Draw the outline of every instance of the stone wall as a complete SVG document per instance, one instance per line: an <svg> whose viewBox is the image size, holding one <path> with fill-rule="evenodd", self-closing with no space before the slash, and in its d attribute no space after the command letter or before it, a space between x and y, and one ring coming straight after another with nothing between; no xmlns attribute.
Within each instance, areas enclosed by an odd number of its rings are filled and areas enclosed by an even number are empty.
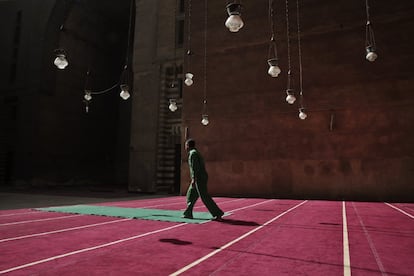
<svg viewBox="0 0 414 276"><path fill-rule="evenodd" d="M129 183L128 187L131 192L156 192L156 177L158 146L157 141L158 135L160 106L161 102L160 94L163 83L162 76L162 71L165 64L171 63L182 58L182 49L175 48L175 6L178 2L174 0L143 0L137 1L136 12L136 20L134 54L134 95L132 101L131 134L129 173ZM176 55L173 51L177 51Z"/></svg>

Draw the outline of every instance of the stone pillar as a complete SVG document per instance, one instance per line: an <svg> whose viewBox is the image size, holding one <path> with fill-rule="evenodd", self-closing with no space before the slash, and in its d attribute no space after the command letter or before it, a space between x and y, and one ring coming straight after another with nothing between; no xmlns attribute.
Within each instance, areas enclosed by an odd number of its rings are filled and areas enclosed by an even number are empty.
<svg viewBox="0 0 414 276"><path fill-rule="evenodd" d="M148 0L138 0L136 3L136 12L134 56L134 90L132 98L132 107L131 130L129 179L129 191L134 192L155 192L155 187L157 137L157 130L159 99L159 76L160 68L154 61L156 57L157 37L158 1Z"/></svg>

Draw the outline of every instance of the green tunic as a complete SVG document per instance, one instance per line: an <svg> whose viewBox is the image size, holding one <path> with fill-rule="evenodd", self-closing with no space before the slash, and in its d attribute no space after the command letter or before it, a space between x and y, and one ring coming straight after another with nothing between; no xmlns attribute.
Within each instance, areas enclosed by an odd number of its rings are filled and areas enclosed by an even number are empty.
<svg viewBox="0 0 414 276"><path fill-rule="evenodd" d="M208 175L206 170L205 167L204 160L200 153L195 149L191 149L189 152L189 158L188 158L190 173L191 179L195 179L197 183L202 183L200 182L206 183L208 179Z"/></svg>

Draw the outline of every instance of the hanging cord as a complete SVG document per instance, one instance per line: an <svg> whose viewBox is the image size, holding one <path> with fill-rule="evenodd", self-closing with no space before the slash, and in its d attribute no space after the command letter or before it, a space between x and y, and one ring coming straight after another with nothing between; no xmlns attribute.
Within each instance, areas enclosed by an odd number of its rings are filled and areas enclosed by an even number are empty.
<svg viewBox="0 0 414 276"><path fill-rule="evenodd" d="M90 92L90 77L92 61L91 48L90 44L88 44L86 45L87 59L87 68L85 84L84 90L89 90Z"/></svg>
<svg viewBox="0 0 414 276"><path fill-rule="evenodd" d="M65 31L65 26L66 20L67 20L72 9L74 4L71 0L65 0L63 4L63 8L64 12L62 23L59 28L60 33Z"/></svg>
<svg viewBox="0 0 414 276"><path fill-rule="evenodd" d="M205 9L204 28L204 93L203 108L203 112L206 113L207 111L207 36L208 16L208 0L205 0Z"/></svg>
<svg viewBox="0 0 414 276"><path fill-rule="evenodd" d="M88 65L88 69L86 73L85 81L84 90L86 94L86 91L90 92L89 88L90 84L90 69Z"/></svg>
<svg viewBox="0 0 414 276"><path fill-rule="evenodd" d="M66 30L65 29L65 24L73 7L74 4L73 1L69 0L64 0L63 3L63 18L60 25L59 30L60 33L58 38L57 39L57 47L59 48L54 49L55 56L56 55L61 55L63 54L67 59L67 51L63 48L61 47L62 39L62 32L63 34Z"/></svg>
<svg viewBox="0 0 414 276"><path fill-rule="evenodd" d="M302 101L303 91L302 70L302 61L301 44L301 40L300 23L299 0L296 0L297 8L297 27L298 45L298 50L299 68L299 75L300 89L300 93L301 99Z"/></svg>
<svg viewBox="0 0 414 276"><path fill-rule="evenodd" d="M269 22L271 34L271 38L274 38L274 28L273 11L274 13L273 6L273 0L269 0L269 5L268 12Z"/></svg>
<svg viewBox="0 0 414 276"><path fill-rule="evenodd" d="M69 12L69 8L67 12L67 1L64 1L63 6L64 11L64 15L63 18L62 23L59 28L59 30L61 33L64 29L64 25L67 19Z"/></svg>
<svg viewBox="0 0 414 276"><path fill-rule="evenodd" d="M102 94L106 93L110 91L116 87L120 85L120 84L118 81L117 83L110 87L110 88L100 91L91 91L91 94L96 95Z"/></svg>
<svg viewBox="0 0 414 276"><path fill-rule="evenodd" d="M371 46L375 47L376 43L375 44L375 39L374 34L370 21L367 21L366 32L366 46Z"/></svg>
<svg viewBox="0 0 414 276"><path fill-rule="evenodd" d="M290 45L290 41L289 22L289 13L288 0L285 1L286 7L286 25L287 31L286 29L287 39L287 44L288 62L288 74L287 85L287 89L290 90L291 88L291 74L292 76L291 69L291 60Z"/></svg>
<svg viewBox="0 0 414 276"><path fill-rule="evenodd" d="M121 76L120 84L122 85L128 85L129 83L129 75L128 70L129 60L130 44L131 36L132 24L132 20L134 8L134 0L130 0L130 9L129 22L127 38L127 44L125 58L125 63ZM104 90L105 92L102 91L102 93L108 92L118 85L119 85L119 83L117 83L111 88Z"/></svg>
<svg viewBox="0 0 414 276"><path fill-rule="evenodd" d="M277 59L278 55L277 54L276 37L275 32L274 15L274 11L273 6L274 0L269 0L269 12L268 10L269 23L271 31L271 37L269 47L268 55L268 59L272 58L271 57L272 51L273 48L273 52L274 56L273 57Z"/></svg>
<svg viewBox="0 0 414 276"><path fill-rule="evenodd" d="M128 33L127 38L128 36L126 51L125 60L125 64L123 70L121 74L120 80L110 87L106 89L98 91L93 91L89 90L88 92L92 95L97 95L104 94L111 91L113 89L121 84L128 84L129 78L127 70L128 69L129 55L130 42L131 38L132 20L133 10L134 4L134 0L131 0L130 5L130 13L129 20ZM90 71L88 67L87 75L86 77L85 90L88 88L89 84L89 79Z"/></svg>
<svg viewBox="0 0 414 276"><path fill-rule="evenodd" d="M368 0L366 0L366 10L367 22L371 21L370 20L369 5L369 4Z"/></svg>
<svg viewBox="0 0 414 276"><path fill-rule="evenodd" d="M368 0L366 0L365 5L366 3L366 21L367 19L366 26L366 43L365 41L366 47L371 46L375 48L375 39L374 34L371 23L370 18L370 13L369 11L370 9Z"/></svg>
<svg viewBox="0 0 414 276"><path fill-rule="evenodd" d="M176 0L174 4L174 24L175 28L174 33L174 43L173 52L174 50L173 57L174 55L173 62L173 79L170 86L174 89L177 78L177 71L176 54L177 36L177 7L178 3L177 0Z"/></svg>
<svg viewBox="0 0 414 276"><path fill-rule="evenodd" d="M88 71L86 73L86 77L84 90L85 92L87 91L92 95L97 95L106 93L110 91L116 87L119 86L120 83L118 82L114 84L114 85L107 89L99 91L93 91L89 89L90 85L90 68L88 68Z"/></svg>
<svg viewBox="0 0 414 276"><path fill-rule="evenodd" d="M131 36L132 22L133 10L134 4L134 0L131 0L130 5L130 14L129 19L128 36L126 52L125 65L126 66L128 66L129 56L130 44Z"/></svg>
<svg viewBox="0 0 414 276"><path fill-rule="evenodd" d="M187 71L190 72L191 68L191 54L192 56L191 47L191 13L192 5L191 0L188 0L188 27L187 34L188 32L187 43L187 49L188 47L187 54Z"/></svg>

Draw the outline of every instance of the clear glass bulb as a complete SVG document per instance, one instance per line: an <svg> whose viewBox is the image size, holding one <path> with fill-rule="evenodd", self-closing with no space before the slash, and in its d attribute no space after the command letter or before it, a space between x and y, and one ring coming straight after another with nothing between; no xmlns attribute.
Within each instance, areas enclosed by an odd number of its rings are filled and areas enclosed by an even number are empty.
<svg viewBox="0 0 414 276"><path fill-rule="evenodd" d="M193 80L191 79L186 78L184 82L187 86L191 86L193 84Z"/></svg>
<svg viewBox="0 0 414 276"><path fill-rule="evenodd" d="M90 101L92 98L92 97L90 92L85 92L84 98L86 101Z"/></svg>
<svg viewBox="0 0 414 276"><path fill-rule="evenodd" d="M127 100L130 96L130 95L128 91L124 91L124 90L120 92L120 96L123 100Z"/></svg>
<svg viewBox="0 0 414 276"><path fill-rule="evenodd" d="M170 99L170 102L169 107L170 111L174 112L178 109L176 101L172 99Z"/></svg>
<svg viewBox="0 0 414 276"><path fill-rule="evenodd" d="M208 115L202 115L202 119L201 123L205 126L207 126L209 124Z"/></svg>
<svg viewBox="0 0 414 276"><path fill-rule="evenodd" d="M186 78L184 82L187 86L191 86L193 84L193 80L192 79L194 75L191 73L186 73L185 76Z"/></svg>
<svg viewBox="0 0 414 276"><path fill-rule="evenodd" d="M371 62L374 62L377 58L378 56L375 52L371 51L366 54L366 59Z"/></svg>
<svg viewBox="0 0 414 276"><path fill-rule="evenodd" d="M58 69L61 64L62 62L62 57L61 56L57 56L54 61L54 65L58 67Z"/></svg>
<svg viewBox="0 0 414 276"><path fill-rule="evenodd" d="M268 72L268 74L272 77L278 77L278 76L281 72L281 68L280 70L279 66L275 65L277 66L270 66Z"/></svg>
<svg viewBox="0 0 414 276"><path fill-rule="evenodd" d="M120 97L124 100L127 100L130 96L129 89L128 85L123 85L119 86L121 87Z"/></svg>
<svg viewBox="0 0 414 276"><path fill-rule="evenodd" d="M170 111L174 112L179 108L174 104L170 104L169 107Z"/></svg>
<svg viewBox="0 0 414 276"><path fill-rule="evenodd" d="M231 32L238 32L244 25L244 23L241 18L240 15L236 14L233 14L228 17L225 23L225 25L230 31Z"/></svg>
<svg viewBox="0 0 414 276"><path fill-rule="evenodd" d="M57 55L57 56L54 61L55 66L59 69L64 69L68 66L68 62L65 56L66 55L60 54L62 55Z"/></svg>
<svg viewBox="0 0 414 276"><path fill-rule="evenodd" d="M302 110L300 110L299 114L299 118L303 120L305 120L307 118L307 114Z"/></svg>
<svg viewBox="0 0 414 276"><path fill-rule="evenodd" d="M289 104L293 104L296 100L296 97L294 95L290 94L288 94L286 98L286 100Z"/></svg>

